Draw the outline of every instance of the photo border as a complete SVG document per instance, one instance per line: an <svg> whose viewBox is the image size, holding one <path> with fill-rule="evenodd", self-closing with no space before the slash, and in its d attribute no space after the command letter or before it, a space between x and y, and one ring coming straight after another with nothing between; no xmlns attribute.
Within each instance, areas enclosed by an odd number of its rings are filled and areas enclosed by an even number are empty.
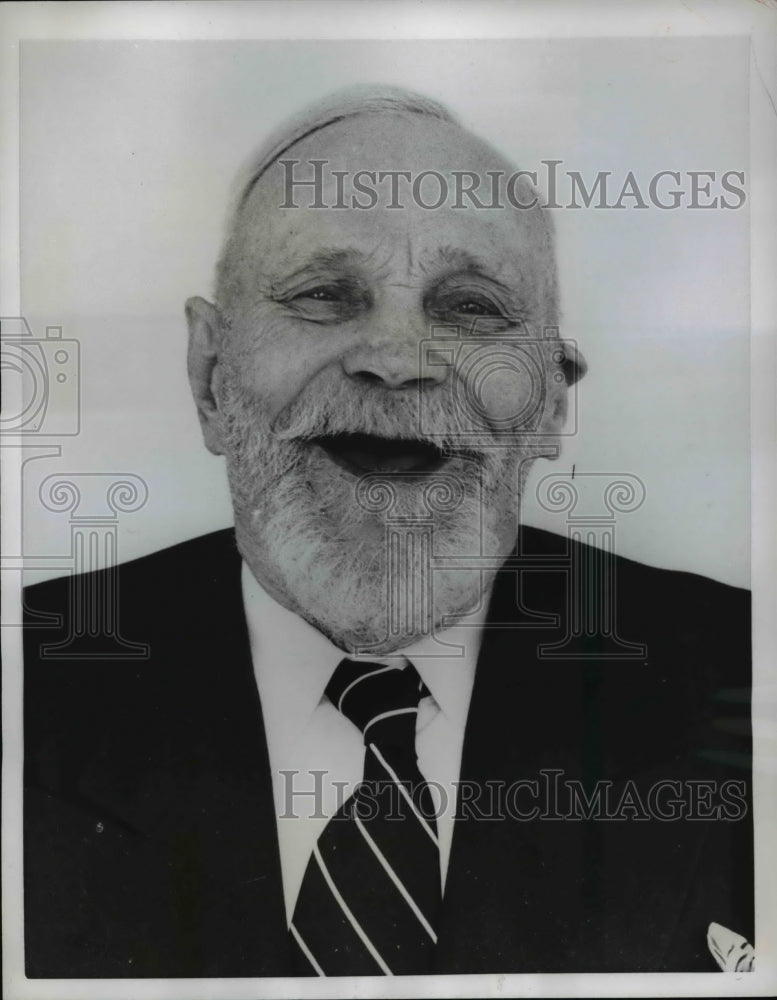
<svg viewBox="0 0 777 1000"><path fill-rule="evenodd" d="M751 343L752 564L754 631L754 790L757 938L755 971L745 974L507 974L345 980L252 979L26 980L23 974L21 827L21 630L3 628L3 815L2 882L4 995L10 1000L87 997L228 1000L261 997L336 997L344 993L362 997L449 996L678 996L767 995L777 991L777 873L773 846L777 841L777 726L774 709L777 699L777 643L774 630L777 494L775 468L777 425L774 398L777 370L775 343L777 248L777 199L775 191L777 98L767 87L777 79L777 4L750 0L707 3L695 9L684 3L548 3L372 2L358 4L325 0L294 0L290 3L9 3L0 8L2 123L0 130L0 200L4 208L0 252L0 316L20 316L19 261L19 164L18 67L19 43L26 39L287 39L640 37L746 35L751 41L750 95ZM21 522L20 500L21 448L2 448L3 551L14 550ZM3 574L3 618L19 620L18 574Z"/></svg>

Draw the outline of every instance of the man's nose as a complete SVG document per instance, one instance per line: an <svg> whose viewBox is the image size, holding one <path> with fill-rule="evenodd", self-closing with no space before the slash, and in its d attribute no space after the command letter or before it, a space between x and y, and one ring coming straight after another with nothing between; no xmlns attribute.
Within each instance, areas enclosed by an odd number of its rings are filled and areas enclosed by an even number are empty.
<svg viewBox="0 0 777 1000"><path fill-rule="evenodd" d="M366 383L380 384L386 388L397 389L431 388L444 382L448 376L447 366L428 362L429 330L423 320L414 321L409 317L395 315L382 323L378 317L360 330L359 339L345 355L342 361L343 369L350 378Z"/></svg>

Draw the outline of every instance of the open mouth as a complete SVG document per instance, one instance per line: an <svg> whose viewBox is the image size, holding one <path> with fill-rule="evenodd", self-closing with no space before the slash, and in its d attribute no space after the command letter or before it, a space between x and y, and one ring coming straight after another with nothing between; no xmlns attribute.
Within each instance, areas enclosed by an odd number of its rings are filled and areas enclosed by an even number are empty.
<svg viewBox="0 0 777 1000"><path fill-rule="evenodd" d="M362 475L373 472L413 472L430 473L440 469L449 456L441 449L429 442L410 438L391 438L362 433L340 433L313 438L313 443L321 447L335 464L355 475Z"/></svg>

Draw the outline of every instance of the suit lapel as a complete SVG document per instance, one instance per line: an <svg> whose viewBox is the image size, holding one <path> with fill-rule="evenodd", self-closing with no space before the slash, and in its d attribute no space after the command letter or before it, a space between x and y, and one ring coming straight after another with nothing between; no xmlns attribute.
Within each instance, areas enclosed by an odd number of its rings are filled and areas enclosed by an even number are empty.
<svg viewBox="0 0 777 1000"><path fill-rule="evenodd" d="M554 863L554 855L565 848L558 841L561 823L523 821L509 816L506 792L513 785L509 813L528 815L533 806L533 786L515 786L516 780L539 781L542 769L569 766L559 732L579 727L579 675L569 670L562 689L537 658L538 630L517 628L516 574L502 571L496 581L479 658L463 748L459 802L439 935L438 970L444 972L528 971L557 967L557 961L547 963L545 953L558 938L560 912L552 901L566 895L567 880L579 873L581 844L568 845L563 867ZM523 587L523 607L538 611L544 604L536 587ZM568 903L564 900L568 919L575 919Z"/></svg>
<svg viewBox="0 0 777 1000"><path fill-rule="evenodd" d="M212 592L217 609L204 647L212 665L201 677L200 703L205 709L208 729L207 756L200 763L198 797L202 811L201 843L204 864L214 887L203 936L206 948L212 951L212 961L228 969L227 951L249 976L286 973L288 941L270 767L261 706L254 675L240 583L241 562L230 531L230 545L221 576Z"/></svg>
<svg viewBox="0 0 777 1000"><path fill-rule="evenodd" d="M255 683L240 586L240 560L231 531L209 536L192 555L191 565L177 566L174 579L159 582L170 604L150 639L151 658L143 667L132 665L123 681L123 715L81 783L87 797L131 831L145 853L156 856L167 873L173 948L190 975L283 975L286 971L287 936L272 787L261 706ZM183 633L170 625L175 620L190 623ZM138 718L144 719L140 733L136 730Z"/></svg>

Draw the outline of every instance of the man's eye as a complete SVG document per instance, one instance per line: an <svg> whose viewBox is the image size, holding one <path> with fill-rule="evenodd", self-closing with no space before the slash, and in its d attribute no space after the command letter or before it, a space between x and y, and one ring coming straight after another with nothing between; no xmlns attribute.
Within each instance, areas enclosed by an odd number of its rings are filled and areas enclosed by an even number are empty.
<svg viewBox="0 0 777 1000"><path fill-rule="evenodd" d="M478 299L467 299L451 303L451 308L456 312L464 315L473 316L499 316L501 313L497 306L492 303Z"/></svg>
<svg viewBox="0 0 777 1000"><path fill-rule="evenodd" d="M303 287L289 295L284 301L288 308L304 320L319 323L331 323L344 322L354 318L369 306L369 297L363 288L353 282L339 281Z"/></svg>
<svg viewBox="0 0 777 1000"><path fill-rule="evenodd" d="M429 303L428 308L433 317L442 321L455 322L460 319L471 321L481 319L492 324L505 321L505 314L500 306L489 298L478 295L468 294L441 298L435 302Z"/></svg>
<svg viewBox="0 0 777 1000"><path fill-rule="evenodd" d="M335 302L342 301L344 295L343 290L335 286L321 286L306 291L297 296L298 299L306 299L323 302Z"/></svg>

